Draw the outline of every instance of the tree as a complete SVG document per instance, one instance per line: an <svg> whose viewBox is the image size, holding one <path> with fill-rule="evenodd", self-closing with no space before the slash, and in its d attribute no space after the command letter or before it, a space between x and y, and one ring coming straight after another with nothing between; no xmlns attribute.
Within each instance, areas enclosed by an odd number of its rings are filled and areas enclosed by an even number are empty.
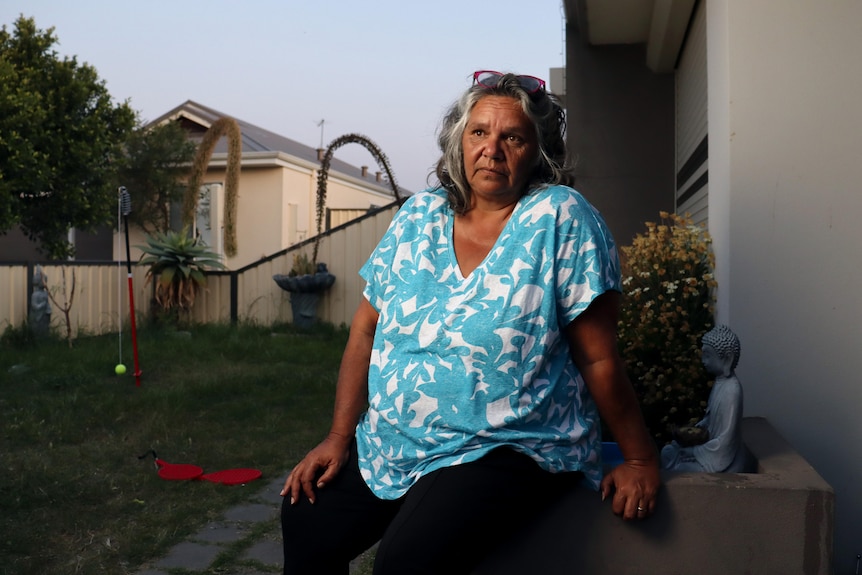
<svg viewBox="0 0 862 575"><path fill-rule="evenodd" d="M126 142L124 164L120 169L117 184L127 187L132 203L132 210L129 216L130 223L135 224L149 234L168 231L171 227L170 206L182 202L186 186L183 180L186 176L195 153L195 145L177 122L169 122L147 127L137 127Z"/></svg>
<svg viewBox="0 0 862 575"><path fill-rule="evenodd" d="M51 257L65 257L73 254L73 248L66 239L70 227L89 231L113 220L116 206L116 164L123 153L122 147L136 123L136 115L127 102L114 105L105 85L93 67L68 57L61 59L52 47L57 41L53 28L38 30L33 19L21 16L15 23L13 34L4 25L0 31L0 234L19 224L27 236L39 243L41 251Z"/></svg>

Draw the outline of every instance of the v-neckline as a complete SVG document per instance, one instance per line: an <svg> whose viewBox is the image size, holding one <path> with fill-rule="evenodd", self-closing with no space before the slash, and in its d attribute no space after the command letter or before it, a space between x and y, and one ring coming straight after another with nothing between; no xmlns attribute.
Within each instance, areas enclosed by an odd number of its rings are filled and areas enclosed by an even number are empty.
<svg viewBox="0 0 862 575"><path fill-rule="evenodd" d="M521 205L522 197L517 200L513 209L505 222L493 244L488 251L476 266L469 273L465 275L462 270L455 248L455 237L454 233L456 214L450 209L448 218L446 231L448 239L450 258L455 271L456 277L462 282L472 278L476 272L485 268L490 258L498 248L501 240L505 235Z"/></svg>

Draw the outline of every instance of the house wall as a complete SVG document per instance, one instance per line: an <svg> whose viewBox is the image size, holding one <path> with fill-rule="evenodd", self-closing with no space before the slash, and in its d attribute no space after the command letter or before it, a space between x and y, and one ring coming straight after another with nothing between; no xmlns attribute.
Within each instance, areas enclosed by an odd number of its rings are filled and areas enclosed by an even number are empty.
<svg viewBox="0 0 862 575"><path fill-rule="evenodd" d="M862 403L862 388L856 380L862 368L858 342L862 341L862 267L859 263L862 229L857 223L862 211L858 164L862 158L862 76L857 58L862 52L862 3L853 1L757 0L711 0L707 1L710 151L710 228L717 256L718 320L729 324L741 339L743 349L738 372L746 393L745 415L765 416L836 491L834 573L855 573L857 553L862 553L862 459L855 455L862 436L859 407Z"/></svg>
<svg viewBox="0 0 862 575"><path fill-rule="evenodd" d="M242 170L238 191L236 235L237 243L237 255L224 260L229 269L237 269L249 263L276 252L286 246L281 245L282 218L284 209L290 194L290 190L307 183L310 173L298 173L293 170L275 167L247 169ZM204 182L225 182L225 176L223 171L209 170Z"/></svg>
<svg viewBox="0 0 862 575"><path fill-rule="evenodd" d="M226 265L231 269L238 269L252 262L275 253L295 243L316 235L316 205L318 170L294 166L281 165L274 167L248 168L242 170L239 189L240 198L237 219L237 256L226 259ZM387 205L393 200L392 196L364 188L339 175L331 173L327 181L326 207L345 209ZM210 169L204 182L224 181L224 170Z"/></svg>
<svg viewBox="0 0 862 575"><path fill-rule="evenodd" d="M224 262L229 269L235 270L275 253L316 234L316 205L318 169L276 161L264 165L244 167L240 173L237 218L237 253L234 257L226 258ZM331 172L327 182L326 207L337 209L367 209L373 206L388 205L393 199L391 194L371 190L340 174ZM215 156L202 183L225 183L225 172L223 158ZM130 229L131 260L136 262L142 254L135 246L145 244L145 234L139 229ZM125 259L124 239L118 243L114 234L114 258Z"/></svg>
<svg viewBox="0 0 862 575"><path fill-rule="evenodd" d="M618 243L627 246L636 234L645 231L644 222L657 220L659 211L674 211L674 74L655 74L646 67L646 49L644 45L589 46L581 38L577 29L570 23L567 29L566 52L567 136L569 151L576 165L576 186L603 215Z"/></svg>
<svg viewBox="0 0 862 575"><path fill-rule="evenodd" d="M0 235L0 262L11 262L32 261L45 259L46 255L39 252L38 244L28 238L21 228L16 226ZM111 257L111 249L105 241L113 235L110 226L100 226L97 230L90 232L75 230L74 234L75 254L75 260L103 260Z"/></svg>
<svg viewBox="0 0 862 575"><path fill-rule="evenodd" d="M369 193L368 189L363 189L336 174L330 174L327 180L327 196L326 207L334 209L366 209L374 205L378 207L388 204L394 199L390 192L388 196L378 193ZM312 216L314 216L314 208L316 200L316 181L312 198ZM388 183L381 182L381 186L388 188Z"/></svg>

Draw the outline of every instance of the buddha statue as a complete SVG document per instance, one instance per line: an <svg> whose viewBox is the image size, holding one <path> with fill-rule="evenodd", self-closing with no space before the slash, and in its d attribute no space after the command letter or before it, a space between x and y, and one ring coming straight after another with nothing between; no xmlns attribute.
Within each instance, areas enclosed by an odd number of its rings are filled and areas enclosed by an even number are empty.
<svg viewBox="0 0 862 575"><path fill-rule="evenodd" d="M667 470L705 472L744 472L746 465L746 453L741 434L741 421L743 413L743 391L735 372L740 354L740 342L736 335L726 326L719 324L702 337L702 361L706 370L715 380L710 393L704 418L691 427L675 429L673 441L663 447L661 453L662 467Z"/></svg>
<svg viewBox="0 0 862 575"><path fill-rule="evenodd" d="M47 289L47 277L42 270L41 266L36 266L33 277L33 290L31 295L29 319L30 326L36 336L47 336L50 330L51 312L52 312Z"/></svg>

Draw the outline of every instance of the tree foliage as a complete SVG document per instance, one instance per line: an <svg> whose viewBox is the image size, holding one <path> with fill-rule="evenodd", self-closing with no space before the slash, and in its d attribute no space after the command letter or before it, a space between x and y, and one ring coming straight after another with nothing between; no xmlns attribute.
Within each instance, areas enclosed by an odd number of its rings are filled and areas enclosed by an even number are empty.
<svg viewBox="0 0 862 575"><path fill-rule="evenodd" d="M116 164L123 154L122 147L136 123L136 115L127 103L115 104L93 66L78 63L75 57L61 57L52 48L57 41L53 28L38 30L33 19L20 16L10 33L4 25L0 31L0 234L18 225L32 239L39 243L41 251L52 257L65 257L74 251L67 241L68 228L91 230L112 220L116 206Z"/></svg>
<svg viewBox="0 0 862 575"><path fill-rule="evenodd" d="M126 142L124 163L119 170L118 184L127 187L132 203L132 210L128 220L148 233L165 232L171 229L171 218L170 205L182 202L186 185L183 181L195 153L195 144L187 138L186 133L177 122L168 122L163 124L136 128Z"/></svg>

